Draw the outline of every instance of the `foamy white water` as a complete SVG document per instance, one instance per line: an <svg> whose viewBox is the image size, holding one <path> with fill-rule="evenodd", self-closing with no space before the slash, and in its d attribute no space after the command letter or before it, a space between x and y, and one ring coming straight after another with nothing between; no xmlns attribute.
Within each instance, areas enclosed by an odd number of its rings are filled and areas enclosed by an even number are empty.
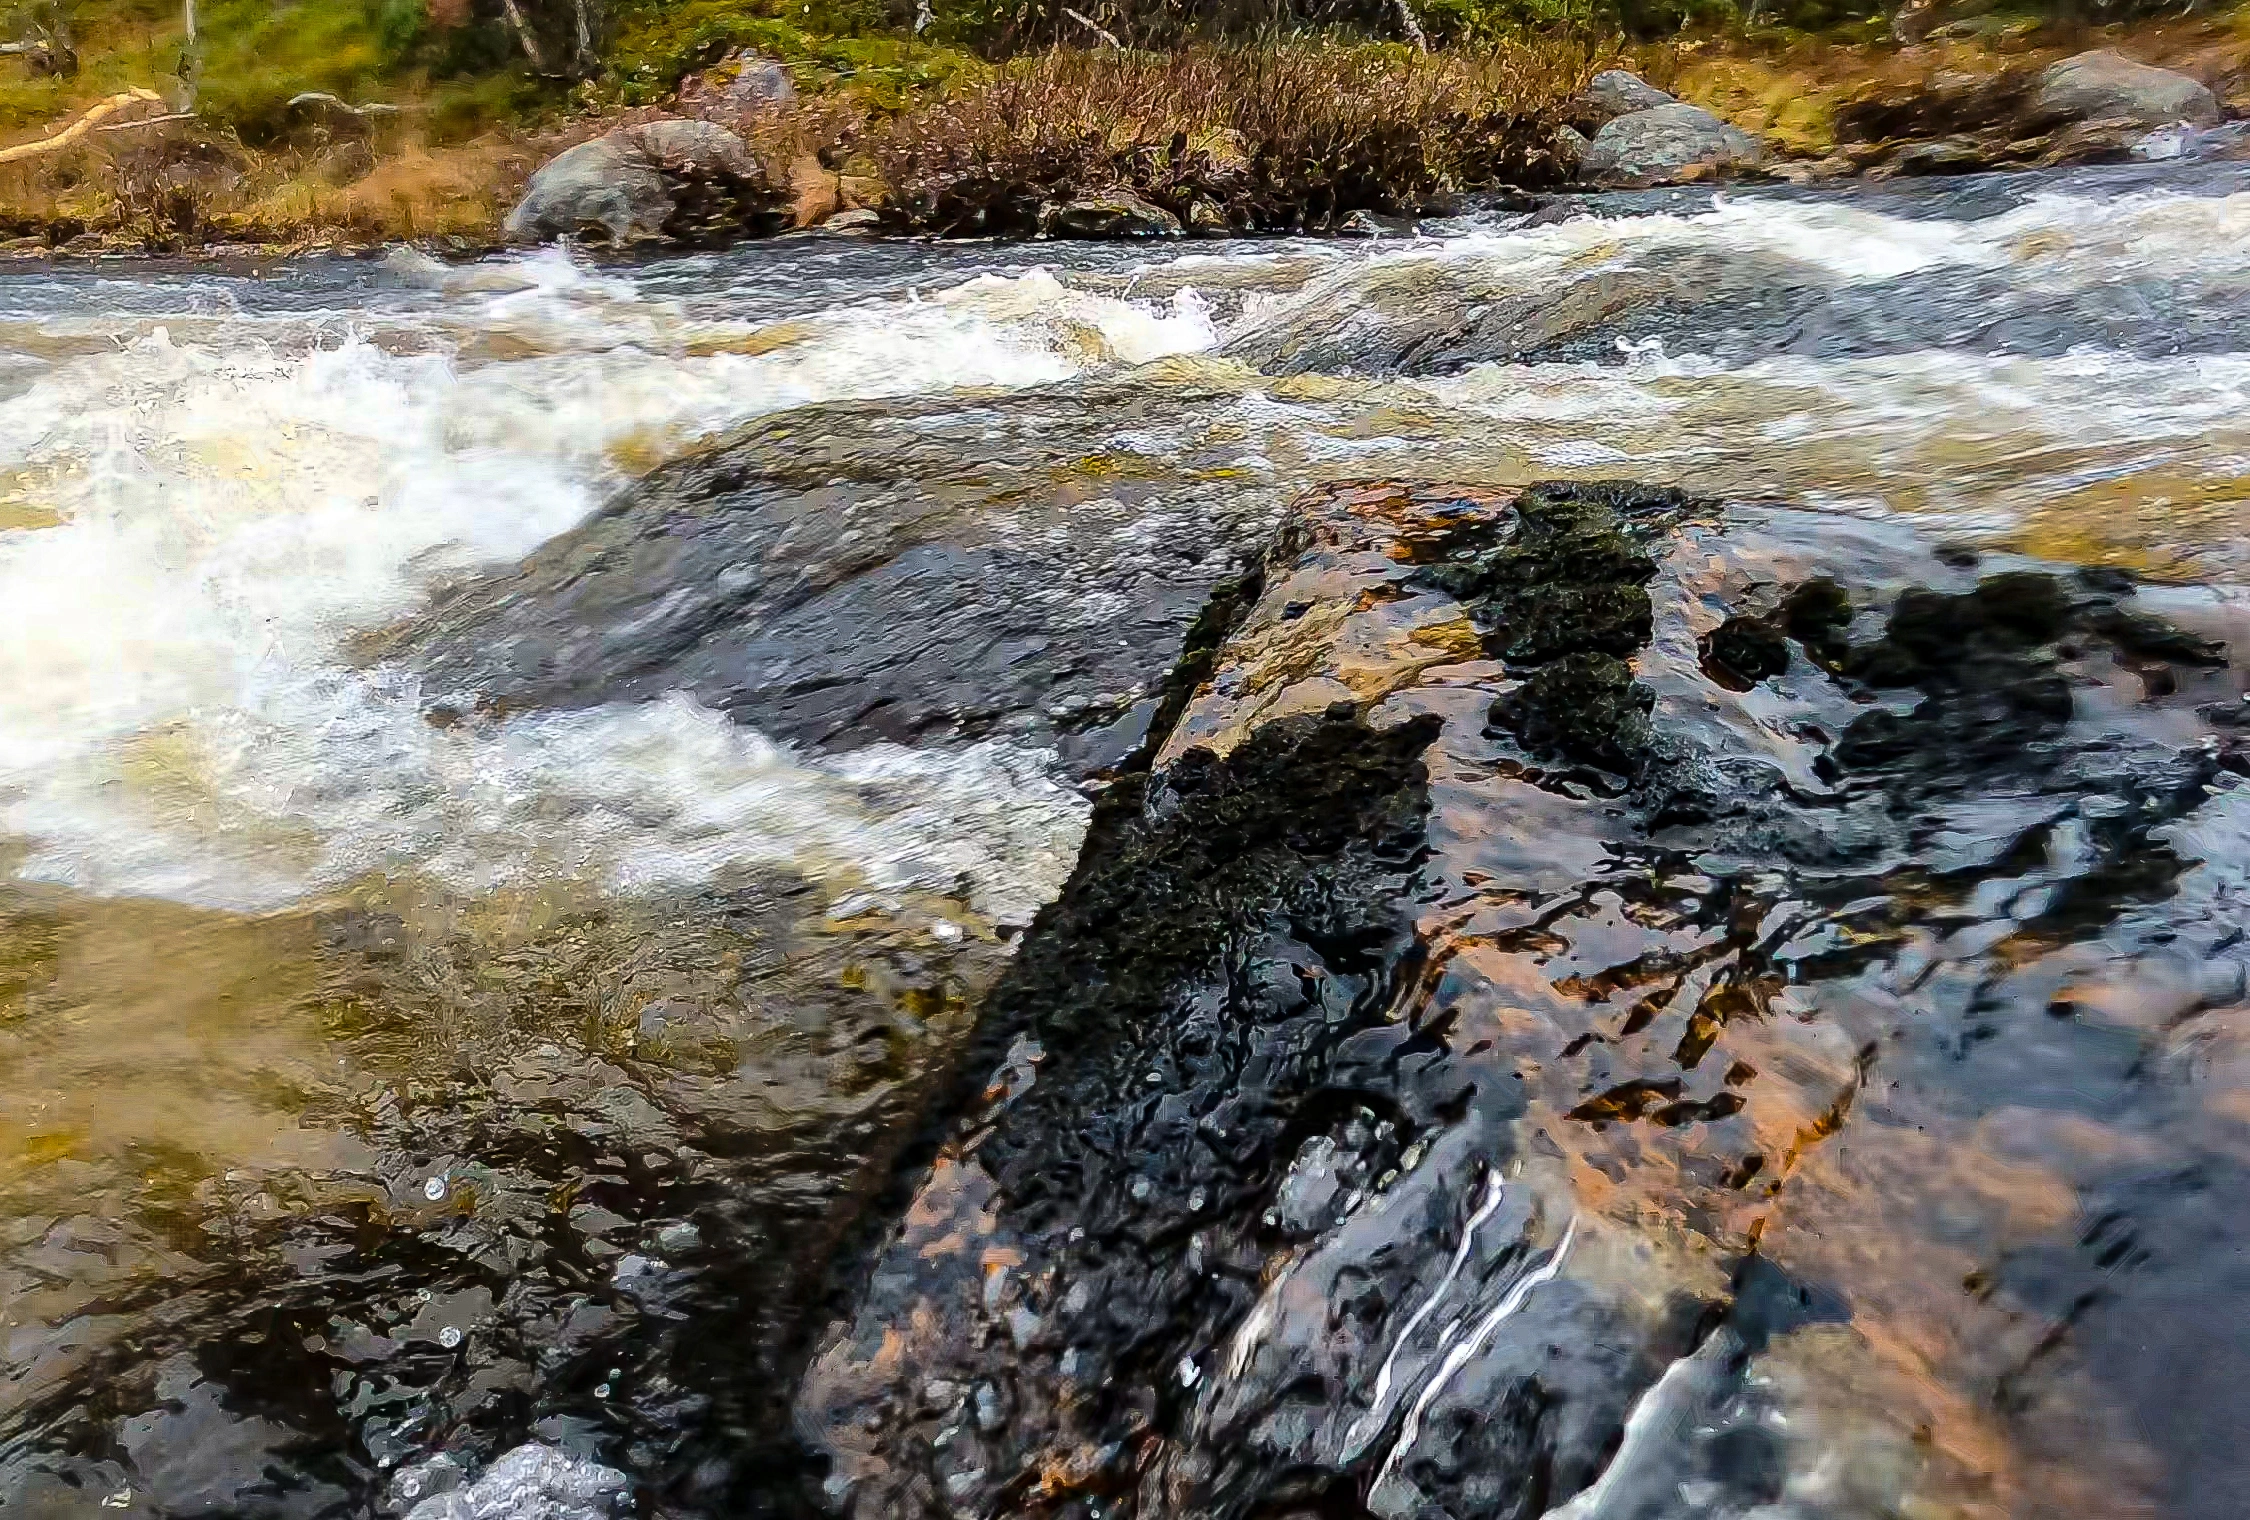
<svg viewBox="0 0 2250 1520"><path fill-rule="evenodd" d="M2250 284L2250 194L2043 192L1996 214L1905 216L1871 198L1791 202L1717 196L1670 212L1373 246L1185 253L1147 271L1161 301L1100 296L1049 273L932 278L924 295L849 299L761 326L654 292L655 275L592 272L553 252L454 269L401 253L388 266L397 301L343 283L326 308L247 299L242 284L100 281L91 299L0 322L0 829L22 874L104 894L152 894L231 909L270 909L373 873L427 873L470 890L557 874L631 890L701 881L745 865L802 868L842 887L968 884L990 911L1019 916L1060 883L1084 826L1084 800L1048 781L1037 756L994 745L943 757L879 747L841 760L802 757L680 699L437 730L421 720L416 690L348 659L351 637L410 613L442 579L511 561L576 523L634 471L757 414L827 399L1039 384L1215 347L1224 335L1195 286L1247 299L1229 333L1349 303L1403 267L1472 275L1480 291L1540 295L1691 252L1761 260L1853 299L1952 273L2069 304L2123 280ZM2207 548L2250 526L2250 345L2229 345L2221 338L2182 354L2120 349L2108 328L2036 356L1918 341L1849 357L1704 353L1655 316L1624 320L1610 363L1487 364L1438 379L1249 393L1240 405L1241 467L1286 487L1292 472L1441 474L1508 455L1530 473L1632 474L1849 510L1936 512L1963 531L2004 534L2062 510L2099 517L2117 501ZM1089 415L1088 447L1165 457L1168 440L1128 438Z"/></svg>
<svg viewBox="0 0 2250 1520"><path fill-rule="evenodd" d="M882 886L972 884L989 910L1018 917L1061 879L1082 828L1084 800L1044 779L1036 757L989 745L946 759L878 748L835 761L809 761L678 699L441 732L421 720L414 690L351 668L347 639L409 611L438 578L512 560L578 521L625 477L610 453L663 454L755 414L819 400L975 385L1021 386L1209 344L1212 330L1190 298L1159 310L1067 291L1047 274L973 281L934 300L831 313L765 353L682 351L679 311L548 254L480 270L438 327L449 341L506 334L529 358L465 363L446 348L406 354L329 319L193 319L193 343L155 322L111 351L55 360L0 415L0 470L15 474L20 502L61 522L0 535L0 832L22 843L21 873L104 894L152 894L235 910L274 907L369 872L426 872L469 890L554 873L634 889L702 880L729 866L780 865Z"/></svg>

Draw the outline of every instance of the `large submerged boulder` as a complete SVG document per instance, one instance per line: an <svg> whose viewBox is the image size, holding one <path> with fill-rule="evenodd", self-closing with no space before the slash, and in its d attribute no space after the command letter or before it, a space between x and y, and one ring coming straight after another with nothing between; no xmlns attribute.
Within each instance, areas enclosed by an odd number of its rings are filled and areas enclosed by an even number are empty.
<svg viewBox="0 0 2250 1520"><path fill-rule="evenodd" d="M537 242L570 236L622 246L637 241L702 238L737 230L768 230L787 198L770 187L758 161L741 138L721 125L701 120L667 119L621 128L567 150L537 171L503 225L511 242Z"/></svg>
<svg viewBox="0 0 2250 1520"><path fill-rule="evenodd" d="M1754 137L1696 106L1673 101L1616 116L1602 125L1579 160L1581 176L1600 184L1633 187L1672 183L1689 178L1756 167L1766 159L1765 147Z"/></svg>
<svg viewBox="0 0 2250 1520"><path fill-rule="evenodd" d="M444 716L639 701L677 690L774 736L824 750L997 741L1056 753L1064 774L1078 781L1108 772L1147 740L1182 641L1255 550L1287 494L1241 467L1236 409L1255 377L1238 374L1152 386L1144 373L1050 389L816 406L752 424L708 451L656 472L513 569L456 588L374 651L416 671L432 711ZM1088 455L1082 419L1091 412L1154 437L1184 430L1191 439L1176 456Z"/></svg>
<svg viewBox="0 0 2250 1520"><path fill-rule="evenodd" d="M992 1515L1627 1520L2106 1512L2170 1491L2198 1516L2219 1462L2207 1436L2244 1407L2223 1371L2200 1379L2194 1428L2165 1430L2174 1357L2247 1285L2224 1211L2250 1196L2240 1152L2137 1073L2189 1055L2182 1010L2243 1006L2247 950L2216 902L2250 887L2239 862L2212 852L2189 889L2190 853L2250 763L2198 709L2240 687L2208 634L2158 615L2120 578L1934 552L1906 531L1613 483L1504 490L1375 484L1313 492L1272 541L1257 598L1233 625L1147 772L1112 789L1070 886L1034 927L981 1019L970 1095L894 1229L861 1270L797 1397L833 1510L860 1520Z"/></svg>

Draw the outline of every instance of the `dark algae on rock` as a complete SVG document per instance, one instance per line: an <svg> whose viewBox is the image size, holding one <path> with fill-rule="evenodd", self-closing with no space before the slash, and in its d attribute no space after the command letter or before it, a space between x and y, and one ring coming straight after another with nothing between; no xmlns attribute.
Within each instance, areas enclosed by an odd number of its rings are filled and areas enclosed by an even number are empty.
<svg viewBox="0 0 2250 1520"><path fill-rule="evenodd" d="M2239 863L2197 855L2198 817L2237 806L2245 760L2199 709L2240 695L2218 604L2033 564L1936 555L1909 530L1613 484L1497 490L1374 483L1315 490L1282 521L1249 606L1142 775L1114 787L1074 878L1035 925L985 1010L973 1062L990 1080L950 1121L897 1226L845 1280L845 1305L798 1392L797 1427L827 1465L826 1502L848 1515L1749 1518L2113 1512L2117 1496L2204 1516L2212 1449L2135 1424L2164 1352L2242 1284L2212 1239L2211 1197L2243 1197L2250 1173L2187 1064L2235 1048L2209 1016L2243 1001ZM2160 1242L2132 1276L2098 1277L2123 1238Z"/></svg>

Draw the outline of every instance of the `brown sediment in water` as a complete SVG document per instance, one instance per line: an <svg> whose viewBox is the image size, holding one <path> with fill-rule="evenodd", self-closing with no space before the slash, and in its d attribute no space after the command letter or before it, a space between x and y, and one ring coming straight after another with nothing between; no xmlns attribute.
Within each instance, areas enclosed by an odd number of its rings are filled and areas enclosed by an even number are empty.
<svg viewBox="0 0 2250 1520"><path fill-rule="evenodd" d="M368 881L320 906L253 918L164 904L11 887L0 920L0 1141L7 1153L0 1301L15 1351L0 1397L0 1431L33 1455L7 1469L9 1492L29 1497L47 1483L108 1485L116 1416L153 1405L152 1428L207 1452L198 1462L136 1469L143 1502L172 1513L204 1491L252 1504L270 1490L319 1507L381 1484L362 1467L438 1448L485 1458L525 1438L535 1420L589 1417L655 1441L641 1479L710 1501L754 1478L798 1327L789 1310L884 1169L926 1084L948 1066L1006 948L959 902L870 898L840 919L803 883L777 878L647 901L560 890L464 898L415 883Z"/></svg>

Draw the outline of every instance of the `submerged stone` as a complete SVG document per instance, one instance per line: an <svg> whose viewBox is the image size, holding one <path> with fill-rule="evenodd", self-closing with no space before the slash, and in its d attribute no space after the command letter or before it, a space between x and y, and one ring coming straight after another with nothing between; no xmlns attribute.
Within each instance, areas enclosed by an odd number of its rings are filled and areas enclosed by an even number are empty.
<svg viewBox="0 0 2250 1520"><path fill-rule="evenodd" d="M431 708L491 714L641 700L677 691L772 736L824 750L997 741L1056 754L1073 781L1113 771L1146 740L1182 642L1216 591L1233 582L1278 512L1283 493L1258 474L1235 467L1240 445L1223 429L1243 385L1142 385L1130 377L1019 393L811 407L752 424L707 452L658 470L516 567L457 588L369 651L417 672ZM1088 455L1082 421L1090 411L1119 431L1184 432L1176 458Z"/></svg>

